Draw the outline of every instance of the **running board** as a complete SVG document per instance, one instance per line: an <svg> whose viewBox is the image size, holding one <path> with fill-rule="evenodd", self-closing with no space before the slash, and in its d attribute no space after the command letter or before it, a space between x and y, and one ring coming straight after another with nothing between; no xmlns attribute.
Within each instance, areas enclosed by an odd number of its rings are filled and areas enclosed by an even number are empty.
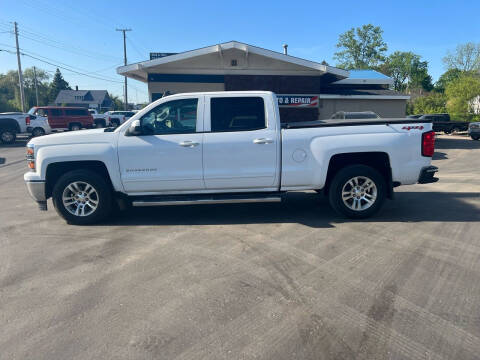
<svg viewBox="0 0 480 360"><path fill-rule="evenodd" d="M266 195L262 194L249 195L245 194L217 194L213 195L209 194L207 195L191 196L184 196L180 195L176 196L159 196L143 197L132 200L132 206L139 207L174 205L184 205L207 204L217 204L240 203L276 202L281 202L282 198L276 194L274 195L270 194Z"/></svg>

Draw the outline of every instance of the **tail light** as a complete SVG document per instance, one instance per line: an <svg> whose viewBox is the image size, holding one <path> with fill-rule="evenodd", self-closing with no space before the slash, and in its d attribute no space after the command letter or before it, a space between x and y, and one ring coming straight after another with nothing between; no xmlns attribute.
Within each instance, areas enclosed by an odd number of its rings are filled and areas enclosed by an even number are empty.
<svg viewBox="0 0 480 360"><path fill-rule="evenodd" d="M26 125L30 125L30 116L26 116L25 120L26 124Z"/></svg>
<svg viewBox="0 0 480 360"><path fill-rule="evenodd" d="M428 157L432 157L434 155L435 137L435 132L433 131L429 131L422 134L422 156Z"/></svg>

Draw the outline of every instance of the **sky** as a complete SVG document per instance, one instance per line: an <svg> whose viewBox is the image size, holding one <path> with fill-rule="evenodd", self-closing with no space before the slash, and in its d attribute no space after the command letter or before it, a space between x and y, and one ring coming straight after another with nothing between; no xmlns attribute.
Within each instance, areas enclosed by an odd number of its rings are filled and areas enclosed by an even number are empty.
<svg viewBox="0 0 480 360"><path fill-rule="evenodd" d="M269 1L263 0L181 1L71 0L0 0L0 49L14 51L15 39L12 33L14 20L18 23L20 48L32 57L22 55L22 69L33 66L46 70L52 76L57 64L70 70L59 69L71 86L81 89L104 89L123 98L123 78L116 73L116 68L123 64L123 36L115 28L131 28L127 35L127 53L128 63L147 60L150 52L180 52L234 40L281 52L283 43L288 43L290 55L320 62L325 59L330 65L336 65L333 59L339 35L351 28L371 23L384 29L383 37L388 46L387 54L397 51L412 51L428 61L430 73L435 81L445 70L441 60L448 51L453 51L459 43L480 42L480 1L443 0L363 1ZM129 78L129 102L144 102L148 100L147 84ZM0 74L17 68L16 55L5 51L0 51Z"/></svg>

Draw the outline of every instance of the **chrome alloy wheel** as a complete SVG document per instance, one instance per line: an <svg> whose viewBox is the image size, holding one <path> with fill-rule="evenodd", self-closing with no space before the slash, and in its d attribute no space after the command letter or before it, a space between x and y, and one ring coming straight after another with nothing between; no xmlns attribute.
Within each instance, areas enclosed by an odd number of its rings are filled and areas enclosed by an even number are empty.
<svg viewBox="0 0 480 360"><path fill-rule="evenodd" d="M85 182L80 181L76 181L69 184L64 190L62 195L62 199L64 207L72 214L76 216L87 216L93 213L97 208L99 203L99 199L97 191L93 186Z"/></svg>
<svg viewBox="0 0 480 360"><path fill-rule="evenodd" d="M342 199L344 204L350 209L356 211L363 211L371 207L375 202L377 198L377 188L374 182L370 178L363 176L357 176L352 178L346 182L342 189Z"/></svg>

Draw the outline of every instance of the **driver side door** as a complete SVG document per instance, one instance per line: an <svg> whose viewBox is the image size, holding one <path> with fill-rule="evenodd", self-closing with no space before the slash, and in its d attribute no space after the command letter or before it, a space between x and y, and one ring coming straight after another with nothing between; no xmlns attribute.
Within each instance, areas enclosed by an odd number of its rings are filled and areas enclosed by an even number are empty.
<svg viewBox="0 0 480 360"><path fill-rule="evenodd" d="M181 97L161 103L142 116L140 120L142 130L140 135L130 136L124 132L119 136L118 151L121 178L125 191L130 194L145 194L178 193L185 191L195 191L204 190L202 158L203 150L203 96L195 97Z"/></svg>

